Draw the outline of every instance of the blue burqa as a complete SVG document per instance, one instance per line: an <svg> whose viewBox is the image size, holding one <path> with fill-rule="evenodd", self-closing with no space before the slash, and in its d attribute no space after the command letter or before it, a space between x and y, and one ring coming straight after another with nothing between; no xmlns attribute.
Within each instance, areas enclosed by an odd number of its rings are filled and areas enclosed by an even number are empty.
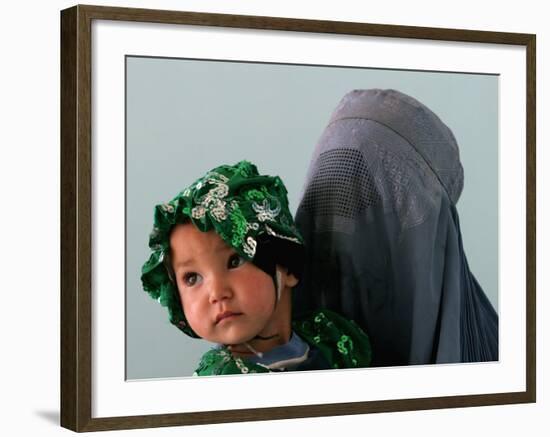
<svg viewBox="0 0 550 437"><path fill-rule="evenodd" d="M335 110L314 151L295 221L305 239L307 256L304 274L295 293L294 312L298 314L314 308L329 308L355 321L364 328L371 340L374 366L491 361L498 360L498 316L470 270L464 253L456 204L463 188L463 169L460 162L458 145L452 132L429 108L411 97L394 90L354 90L345 96Z"/></svg>

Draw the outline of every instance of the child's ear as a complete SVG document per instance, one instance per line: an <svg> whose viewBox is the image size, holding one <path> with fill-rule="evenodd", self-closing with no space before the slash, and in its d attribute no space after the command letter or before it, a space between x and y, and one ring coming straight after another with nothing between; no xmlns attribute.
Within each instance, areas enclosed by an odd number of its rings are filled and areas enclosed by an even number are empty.
<svg viewBox="0 0 550 437"><path fill-rule="evenodd" d="M290 273L286 267L279 265L277 265L277 269L281 270L282 275L281 280L282 278L282 282L285 287L289 287L291 288L297 285L299 281L294 274Z"/></svg>
<svg viewBox="0 0 550 437"><path fill-rule="evenodd" d="M287 279L288 283L286 284L290 287L293 287L297 285L299 281L294 274L290 273L287 273Z"/></svg>

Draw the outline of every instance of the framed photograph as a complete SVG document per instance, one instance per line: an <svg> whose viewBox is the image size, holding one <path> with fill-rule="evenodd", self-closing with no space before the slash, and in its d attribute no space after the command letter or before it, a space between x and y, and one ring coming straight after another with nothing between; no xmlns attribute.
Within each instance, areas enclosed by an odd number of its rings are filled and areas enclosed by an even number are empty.
<svg viewBox="0 0 550 437"><path fill-rule="evenodd" d="M90 6L77 6L61 11L61 425L76 432L401 411L536 402L535 301L535 35L451 29ZM442 325L463 323L465 298L459 293L455 302L443 286L434 286L442 296L434 312L437 342L450 345L429 350L424 360L417 344L426 335L415 323L407 359L391 358L388 343L407 344L397 333L396 321L387 319L387 299L368 298L365 305L355 306L339 294L337 309L367 332L373 350L370 365L339 366L334 363L310 370L197 377L195 372L202 356L218 347L211 341L186 336L169 321L167 310L143 290L142 269L149 256L154 207L174 198L211 169L248 160L263 174L280 176L288 191L288 208L303 234L311 223L299 218L304 205L315 200L357 210L362 198L341 206L337 197L310 194L320 184L316 171L329 172L334 179L327 186L342 194L359 180L356 171L360 166L348 156L342 178L322 166L335 157L327 148L334 137L348 131L338 149L349 153L362 127L335 128L338 121L355 119L359 110L369 112L364 118L387 130L382 137L356 140L373 145L384 172L400 181L387 191L399 209L385 208L383 217L394 212L409 227L418 225L420 197L400 208L412 191L399 165L412 166L409 154L380 152L384 138L396 134L392 144L409 141L421 157L415 165L444 188L458 231L457 242L466 274L485 297L483 303L495 316L492 354L488 358L452 359L471 340L440 334ZM354 99L382 96L407 102L443 129L460 168L432 164L443 155L419 150L441 143L421 136L409 113L399 115L401 130ZM330 308L332 288L342 294L342 283L332 283L331 258L327 255L320 264L310 263L309 278L296 288L294 304ZM363 241L375 269L381 264L396 277L399 273L390 251ZM358 240L362 230L340 213L337 231ZM427 271L411 269L413 277L450 275L447 259ZM419 293L409 302L419 320L429 318ZM380 201L381 172L367 188L378 192L365 203ZM331 252L322 245L306 251L306 260ZM395 279L368 284L367 291L400 283ZM370 324L375 318L387 330L380 334ZM260 226L276 210L263 208ZM326 232L324 219L312 226ZM434 135L430 124L425 135Z"/></svg>

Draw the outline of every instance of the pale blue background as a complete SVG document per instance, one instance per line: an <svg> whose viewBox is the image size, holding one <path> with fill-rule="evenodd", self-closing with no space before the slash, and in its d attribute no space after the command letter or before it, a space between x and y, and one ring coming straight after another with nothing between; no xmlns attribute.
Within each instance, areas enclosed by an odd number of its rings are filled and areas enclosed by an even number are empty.
<svg viewBox="0 0 550 437"><path fill-rule="evenodd" d="M191 375L201 355L210 345L205 342L188 338L168 322L166 310L142 291L139 278L141 266L148 256L147 239L152 226L153 206L172 197L207 170L223 163L235 163L243 158L255 162L262 173L280 175L287 185L292 213L296 209L312 150L340 98L350 90L360 88L393 88L412 96L428 106L452 129L458 141L465 173L465 187L458 204L465 249L471 269L496 308L498 301L498 77L487 75L244 63L129 57L127 61L127 124L126 161L127 315L127 357L126 370L128 379L185 376Z"/></svg>

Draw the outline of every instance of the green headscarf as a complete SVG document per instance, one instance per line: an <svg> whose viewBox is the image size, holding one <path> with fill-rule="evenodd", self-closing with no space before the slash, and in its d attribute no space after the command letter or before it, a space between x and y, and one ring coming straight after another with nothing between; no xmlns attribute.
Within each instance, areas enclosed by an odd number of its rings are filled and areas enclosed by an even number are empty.
<svg viewBox="0 0 550 437"><path fill-rule="evenodd" d="M169 273L170 235L172 229L176 224L189 222L202 232L213 230L242 257L253 262L265 256L265 251L277 251L278 263L291 269L294 264L301 263L303 254L303 239L296 228L288 207L287 191L281 179L277 176L260 175L255 165L247 161L241 161L234 165L222 165L208 172L168 202L157 205L154 212L154 226L148 242L152 252L147 262L143 265L141 278L144 290L153 298L168 309L170 322L192 337L199 337L188 324L184 314L177 288ZM262 246L267 247L260 256L259 252Z"/></svg>

